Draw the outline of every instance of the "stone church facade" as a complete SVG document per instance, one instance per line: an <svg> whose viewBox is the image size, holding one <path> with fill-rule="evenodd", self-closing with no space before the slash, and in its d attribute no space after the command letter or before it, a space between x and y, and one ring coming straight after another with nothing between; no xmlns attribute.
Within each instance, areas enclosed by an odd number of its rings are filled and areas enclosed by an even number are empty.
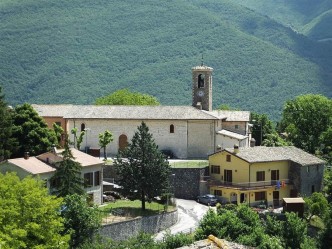
<svg viewBox="0 0 332 249"><path fill-rule="evenodd" d="M51 128L54 122L61 125L66 133L70 134L70 141L74 139L70 131L72 128L77 127L79 132L85 130L86 134L80 149L91 148L99 148L98 141L98 135L106 130L112 131L114 140L107 147L107 153L110 157L116 155L119 149L123 149L130 141L142 121L146 123L156 142L161 150L167 150L172 152L176 158L204 158L220 149L231 147L236 144L242 147L250 146L250 138L249 123L250 113L246 111L224 111L212 110L212 68L203 65L192 68L192 77L193 81L192 86L192 106L107 106L85 105L33 105L34 108Z"/></svg>

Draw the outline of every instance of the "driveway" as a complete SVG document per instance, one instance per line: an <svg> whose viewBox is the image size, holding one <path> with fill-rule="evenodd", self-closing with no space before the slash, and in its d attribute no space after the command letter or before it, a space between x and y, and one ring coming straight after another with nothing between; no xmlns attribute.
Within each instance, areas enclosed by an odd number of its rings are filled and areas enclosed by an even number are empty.
<svg viewBox="0 0 332 249"><path fill-rule="evenodd" d="M178 210L178 222L174 225L166 230L159 232L155 237L156 240L162 240L163 237L167 230L168 231L172 234L181 233L189 233L197 228L200 220L201 220L210 207L200 204L195 201L191 200L176 199L177 206ZM211 207L214 208L215 210L215 207Z"/></svg>

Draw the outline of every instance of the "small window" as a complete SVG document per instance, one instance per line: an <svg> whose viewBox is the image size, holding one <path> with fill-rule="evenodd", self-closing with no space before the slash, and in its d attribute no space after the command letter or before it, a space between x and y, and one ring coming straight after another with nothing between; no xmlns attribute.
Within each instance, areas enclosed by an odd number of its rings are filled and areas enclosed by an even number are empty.
<svg viewBox="0 0 332 249"><path fill-rule="evenodd" d="M226 160L227 162L231 162L231 155L226 155Z"/></svg>
<svg viewBox="0 0 332 249"><path fill-rule="evenodd" d="M84 123L82 123L81 126L81 132L86 130L84 129L86 128Z"/></svg>
<svg viewBox="0 0 332 249"><path fill-rule="evenodd" d="M308 174L310 171L309 166L308 165L306 169Z"/></svg>
<svg viewBox="0 0 332 249"><path fill-rule="evenodd" d="M235 129L238 130L239 129L239 125L235 125Z"/></svg>
<svg viewBox="0 0 332 249"><path fill-rule="evenodd" d="M93 186L93 173L91 172L89 173L85 173L84 176L84 183L85 187L89 187Z"/></svg>
<svg viewBox="0 0 332 249"><path fill-rule="evenodd" d="M216 165L212 165L211 168L211 174L220 174L220 166Z"/></svg>
<svg viewBox="0 0 332 249"><path fill-rule="evenodd" d="M311 188L311 193L313 194L315 191L315 185L312 185Z"/></svg>
<svg viewBox="0 0 332 249"><path fill-rule="evenodd" d="M174 125L172 123L170 126L170 133L174 133Z"/></svg>
<svg viewBox="0 0 332 249"><path fill-rule="evenodd" d="M55 122L56 125L61 127L61 122Z"/></svg>
<svg viewBox="0 0 332 249"><path fill-rule="evenodd" d="M222 196L222 191L220 190L214 190L214 195L217 196Z"/></svg>
<svg viewBox="0 0 332 249"><path fill-rule="evenodd" d="M266 199L266 192L264 191L260 192L255 192L255 201L261 201Z"/></svg>
<svg viewBox="0 0 332 249"><path fill-rule="evenodd" d="M265 171L257 171L256 174L256 181L265 181Z"/></svg>
<svg viewBox="0 0 332 249"><path fill-rule="evenodd" d="M94 179L95 177L94 182L94 186L99 186L100 184L100 175L101 177L100 171L96 171L95 173L94 171Z"/></svg>
<svg viewBox="0 0 332 249"><path fill-rule="evenodd" d="M53 178L53 176L50 180L50 187L51 189L56 188L59 186L60 186L60 178L56 177L58 178Z"/></svg>

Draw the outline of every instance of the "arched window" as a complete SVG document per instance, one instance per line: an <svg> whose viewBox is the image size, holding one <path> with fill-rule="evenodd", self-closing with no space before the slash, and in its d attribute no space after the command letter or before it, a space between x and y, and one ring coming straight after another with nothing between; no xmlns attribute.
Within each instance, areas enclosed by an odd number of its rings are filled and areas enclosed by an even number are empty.
<svg viewBox="0 0 332 249"><path fill-rule="evenodd" d="M81 132L84 131L86 127L85 128L85 123L82 123L81 126Z"/></svg>
<svg viewBox="0 0 332 249"><path fill-rule="evenodd" d="M121 151L125 149L128 145L128 140L126 135L124 134L123 134L119 136L119 150Z"/></svg>
<svg viewBox="0 0 332 249"><path fill-rule="evenodd" d="M174 133L174 125L172 123L170 126L170 133Z"/></svg>
<svg viewBox="0 0 332 249"><path fill-rule="evenodd" d="M204 88L204 81L205 75L203 74L199 74L198 79L198 88Z"/></svg>

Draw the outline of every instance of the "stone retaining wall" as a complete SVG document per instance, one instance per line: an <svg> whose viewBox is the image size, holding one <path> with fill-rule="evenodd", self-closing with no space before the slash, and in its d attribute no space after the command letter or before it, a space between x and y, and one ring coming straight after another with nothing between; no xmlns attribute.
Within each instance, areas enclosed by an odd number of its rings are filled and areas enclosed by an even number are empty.
<svg viewBox="0 0 332 249"><path fill-rule="evenodd" d="M142 231L146 233L155 234L170 227L175 224L178 220L178 212L176 209L175 211L158 215L143 217L139 217L131 220L104 225L102 227L100 230L100 235L104 236L113 240L125 240L129 238L138 235Z"/></svg>

